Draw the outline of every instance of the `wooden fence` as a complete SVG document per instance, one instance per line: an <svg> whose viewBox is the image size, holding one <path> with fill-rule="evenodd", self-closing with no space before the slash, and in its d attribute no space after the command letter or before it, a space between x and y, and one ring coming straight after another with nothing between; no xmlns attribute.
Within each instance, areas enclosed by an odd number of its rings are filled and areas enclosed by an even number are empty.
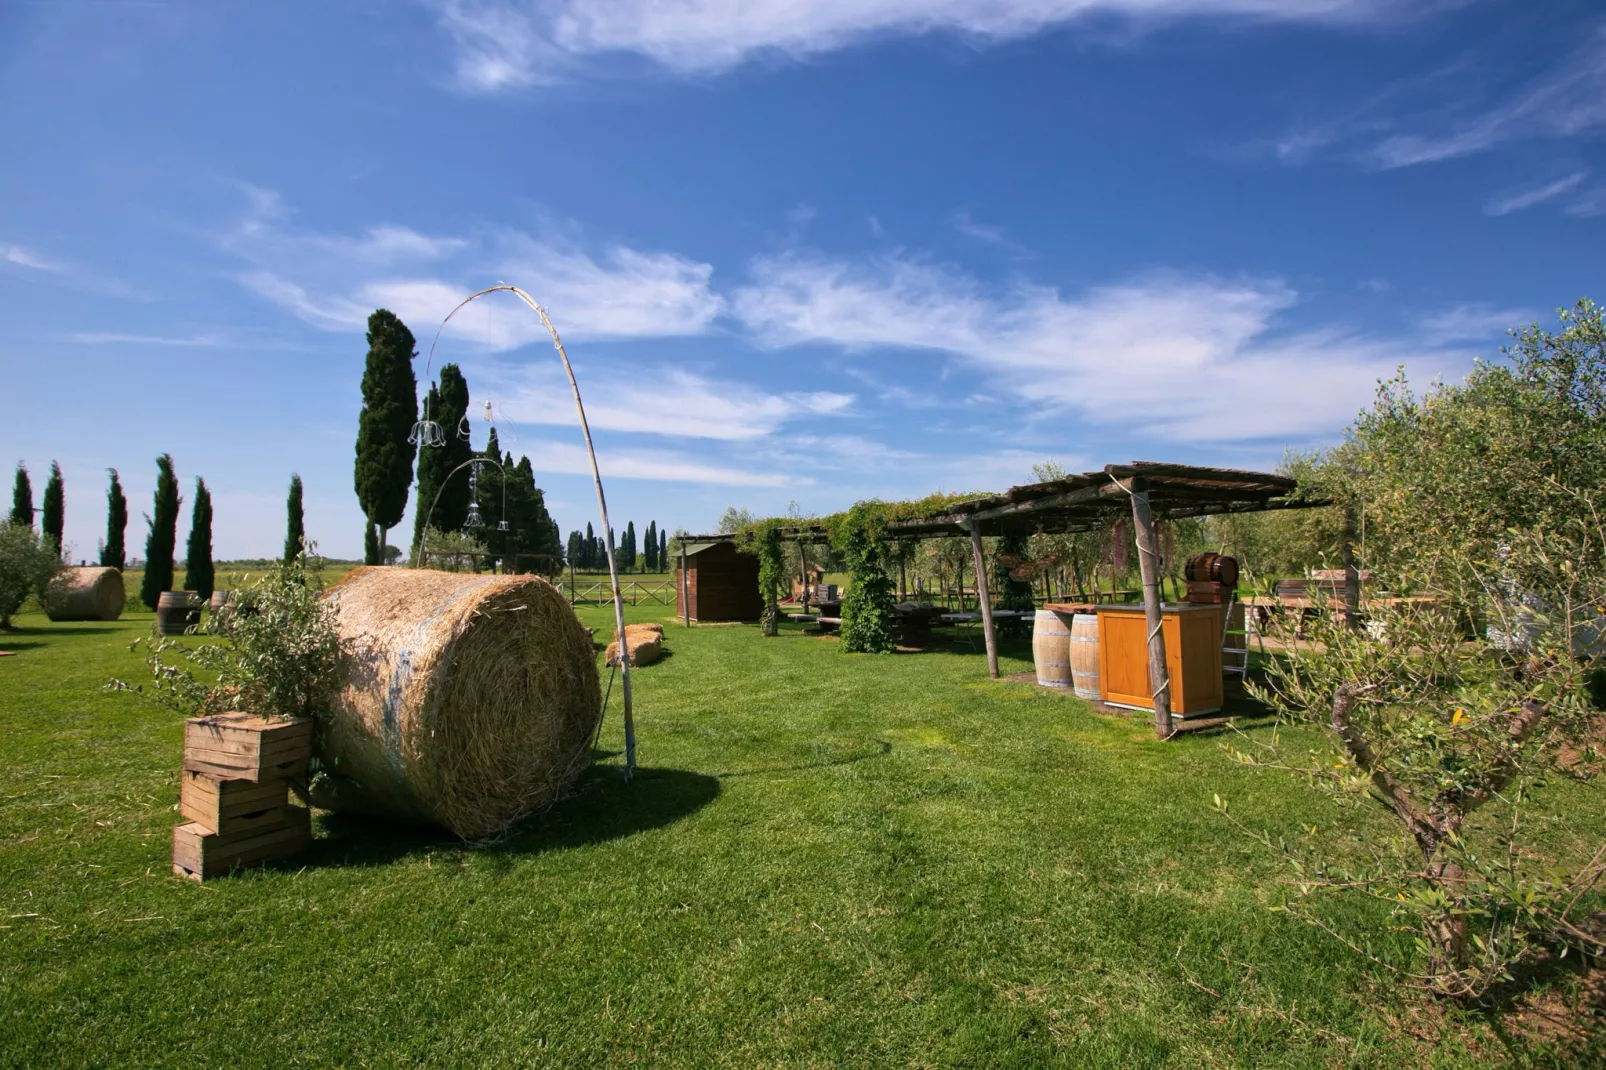
<svg viewBox="0 0 1606 1070"><path fill-rule="evenodd" d="M657 604L672 607L676 605L675 583L671 578L645 581L621 578L620 585L621 593L625 601L632 605L647 604ZM572 605L609 603L613 599L608 577L570 576L564 578L564 588Z"/></svg>

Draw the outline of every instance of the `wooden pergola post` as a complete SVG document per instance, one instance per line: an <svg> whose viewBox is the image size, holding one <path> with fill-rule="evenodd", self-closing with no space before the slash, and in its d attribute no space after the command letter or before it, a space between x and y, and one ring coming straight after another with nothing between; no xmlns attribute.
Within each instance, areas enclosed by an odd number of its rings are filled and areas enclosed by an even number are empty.
<svg viewBox="0 0 1606 1070"><path fill-rule="evenodd" d="M1130 494L1134 523L1134 536L1138 552L1146 619L1149 672L1154 708L1154 724L1157 738L1167 740L1173 733L1169 687L1170 683L1163 625L1163 612L1159 587L1159 564L1157 538L1149 500L1148 481L1140 477L1134 477L1122 483Z"/></svg>
<svg viewBox="0 0 1606 1070"><path fill-rule="evenodd" d="M982 540L979 523L969 521L962 524L970 533L976 576L976 589L982 617L990 678L999 678L997 646L985 568Z"/></svg>
<svg viewBox="0 0 1606 1070"><path fill-rule="evenodd" d="M683 625L689 627L690 620L689 611L689 585L687 569L687 556L684 539L682 539L680 559L680 574L681 602L683 614Z"/></svg>
<svg viewBox="0 0 1606 1070"><path fill-rule="evenodd" d="M801 539L798 541L800 576L801 586L802 612L807 615L809 606L809 588L805 546Z"/></svg>

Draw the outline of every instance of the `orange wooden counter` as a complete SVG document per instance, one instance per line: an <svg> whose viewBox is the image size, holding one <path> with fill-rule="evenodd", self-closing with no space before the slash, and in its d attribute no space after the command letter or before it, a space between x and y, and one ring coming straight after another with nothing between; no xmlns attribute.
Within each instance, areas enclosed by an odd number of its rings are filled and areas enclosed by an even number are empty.
<svg viewBox="0 0 1606 1070"><path fill-rule="evenodd" d="M1173 715L1191 716L1219 710L1223 703L1222 641L1222 606L1168 602L1162 606L1163 629L1170 680L1170 704ZM1148 665L1146 616L1142 604L1125 605L1102 605L1097 608L1101 697L1107 704L1151 711L1154 706Z"/></svg>

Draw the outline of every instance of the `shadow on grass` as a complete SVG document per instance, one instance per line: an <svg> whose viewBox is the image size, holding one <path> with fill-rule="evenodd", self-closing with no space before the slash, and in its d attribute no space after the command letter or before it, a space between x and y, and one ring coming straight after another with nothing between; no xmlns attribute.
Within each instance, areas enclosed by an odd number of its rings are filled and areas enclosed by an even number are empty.
<svg viewBox="0 0 1606 1070"><path fill-rule="evenodd" d="M52 638L73 635L108 634L124 631L123 629L99 623L62 623L44 627L25 627L0 630L0 645L14 650L22 645L13 641L13 637L33 637L42 641L33 645L37 646Z"/></svg>
<svg viewBox="0 0 1606 1070"><path fill-rule="evenodd" d="M716 774L717 779L725 779L802 771L813 769L849 765L865 760L884 756L892 752L892 744L885 740L873 742L871 750L841 757L785 766L769 767Z"/></svg>
<svg viewBox="0 0 1606 1070"><path fill-rule="evenodd" d="M595 764L580 777L569 796L550 809L526 819L496 839L466 842L444 830L356 815L329 813L322 817L323 837L314 840L310 849L273 868L381 866L432 849L455 848L492 859L510 861L517 856L592 845L669 825L700 810L721 793L718 778L676 769L638 768L630 785L624 782L622 768Z"/></svg>

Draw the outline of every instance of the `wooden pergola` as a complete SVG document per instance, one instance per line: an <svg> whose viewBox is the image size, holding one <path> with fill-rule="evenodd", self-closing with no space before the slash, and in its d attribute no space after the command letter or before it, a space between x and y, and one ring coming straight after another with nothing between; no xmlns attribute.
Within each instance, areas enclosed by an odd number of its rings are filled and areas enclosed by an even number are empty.
<svg viewBox="0 0 1606 1070"><path fill-rule="evenodd" d="M1090 530L1131 509L1148 633L1148 656L1157 734L1162 739L1173 735L1169 678L1162 621L1159 557L1155 521L1330 505L1330 500L1299 497L1294 479L1268 473L1153 462L1135 461L1045 482L1014 487L1003 493L956 503L941 513L889 522L888 533L903 540L969 536L972 547L990 676L999 676L997 645L982 542L984 536L1075 533ZM830 541L824 526L810 525L781 530L783 541L815 543Z"/></svg>

